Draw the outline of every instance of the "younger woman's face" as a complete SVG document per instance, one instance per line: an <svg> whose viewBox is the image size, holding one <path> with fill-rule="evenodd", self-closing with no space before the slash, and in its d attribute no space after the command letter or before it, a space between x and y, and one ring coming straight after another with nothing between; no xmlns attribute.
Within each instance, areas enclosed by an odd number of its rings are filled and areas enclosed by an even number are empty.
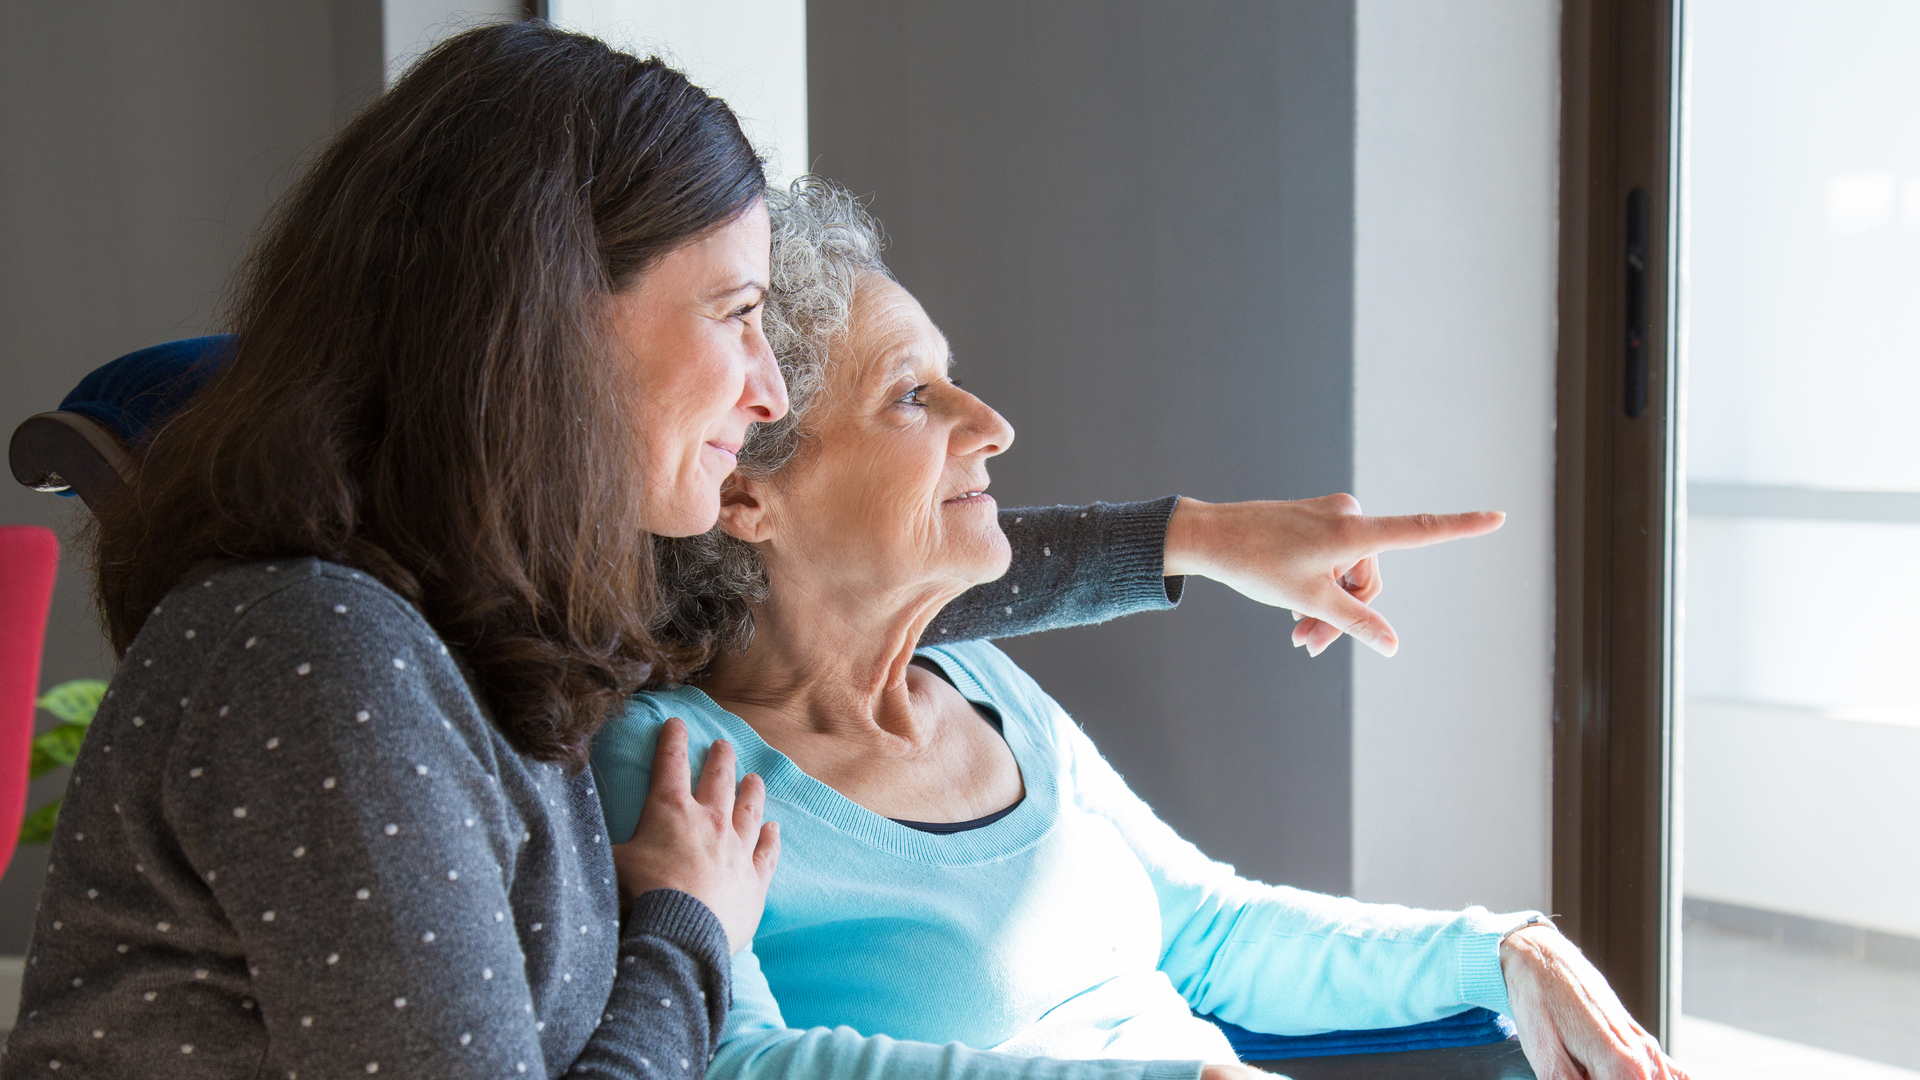
<svg viewBox="0 0 1920 1080"><path fill-rule="evenodd" d="M615 342L636 375L642 446L639 456L646 528L655 535L682 536L706 532L717 520L720 487L731 472L750 424L777 420L789 409L786 388L761 327L761 312L769 281L770 228L767 208L758 201L733 222L666 255L633 286L613 297L611 313Z"/></svg>

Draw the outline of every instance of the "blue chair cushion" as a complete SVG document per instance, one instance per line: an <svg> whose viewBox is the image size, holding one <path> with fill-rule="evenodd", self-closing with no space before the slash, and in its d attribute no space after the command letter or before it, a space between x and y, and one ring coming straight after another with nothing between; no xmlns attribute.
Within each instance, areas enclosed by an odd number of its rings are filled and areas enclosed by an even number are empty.
<svg viewBox="0 0 1920 1080"><path fill-rule="evenodd" d="M234 335L212 335L170 342L133 352L103 365L86 376L63 400L59 409L84 415L109 428L128 446L139 446L159 423L181 407L223 367L232 354Z"/></svg>
<svg viewBox="0 0 1920 1080"><path fill-rule="evenodd" d="M1396 1028L1331 1032L1302 1036L1282 1036L1253 1032L1214 1017L1205 1017L1223 1030L1236 1053L1245 1061L1274 1061L1301 1058L1474 1046L1502 1042L1515 1037L1515 1029L1507 1017L1483 1008L1475 1008L1430 1022Z"/></svg>

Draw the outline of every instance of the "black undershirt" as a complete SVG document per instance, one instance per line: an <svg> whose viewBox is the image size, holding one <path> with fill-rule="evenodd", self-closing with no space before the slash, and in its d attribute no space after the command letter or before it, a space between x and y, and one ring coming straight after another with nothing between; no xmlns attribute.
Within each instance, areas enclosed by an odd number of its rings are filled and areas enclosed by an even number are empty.
<svg viewBox="0 0 1920 1080"><path fill-rule="evenodd" d="M990 825L1004 818L1018 808L1024 799L1024 795L1021 800L989 815L965 821L955 822L923 822L900 819L889 819L896 823L922 832L944 835L969 831ZM979 703L969 702L995 730L1004 737L1003 722L997 711ZM932 672L957 690L957 686L949 675L936 663L925 657L915 657L912 662Z"/></svg>

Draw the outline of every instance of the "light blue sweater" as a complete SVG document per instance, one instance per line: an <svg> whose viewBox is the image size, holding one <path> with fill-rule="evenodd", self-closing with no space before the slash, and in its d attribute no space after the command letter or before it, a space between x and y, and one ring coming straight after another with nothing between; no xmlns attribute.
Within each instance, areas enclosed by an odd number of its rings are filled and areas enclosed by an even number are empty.
<svg viewBox="0 0 1920 1080"><path fill-rule="evenodd" d="M783 853L755 944L734 958L734 1007L708 1076L716 1080L807 1078L1193 1077L1201 1062L1235 1060L1219 1029L1192 1014L1211 1014L1253 1030L1281 1034L1398 1026L1435 1019L1475 1006L1507 1011L1497 941L1528 916L1434 912L1371 904L1244 880L1179 837L1134 794L1055 701L993 645L970 643L925 650L969 700L997 710L1025 784L1026 797L1011 814L983 828L941 836L908 828L863 808L811 777L702 692L689 688L641 695L598 738L592 765L612 837L630 836L645 796L657 730L668 716L682 717L697 748L724 737L737 747L742 766L767 780L770 817L782 824Z"/></svg>

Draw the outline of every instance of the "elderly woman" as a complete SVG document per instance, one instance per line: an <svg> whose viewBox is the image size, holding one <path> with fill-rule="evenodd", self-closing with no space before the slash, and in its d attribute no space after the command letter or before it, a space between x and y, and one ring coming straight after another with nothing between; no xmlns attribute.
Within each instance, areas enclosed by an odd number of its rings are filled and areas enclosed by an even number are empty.
<svg viewBox="0 0 1920 1080"><path fill-rule="evenodd" d="M1535 913L1434 912L1371 904L1245 881L1180 838L1136 796L1057 703L991 644L922 645L922 635L949 600L1008 571L1011 547L997 520L986 463L1014 441L1006 420L950 378L948 345L914 298L887 275L873 226L843 190L809 180L774 201L774 285L766 322L792 386L793 419L762 429L723 495L719 528L703 537L662 542L669 638L712 655L692 685L642 695L598 737L592 765L612 835L627 835L646 801L657 739L729 740L743 768L765 777L769 815L782 821L786 851L753 946L734 958L734 1007L709 1074L719 1080L780 1076L1191 1076L1236 1062L1221 1032L1195 1012L1274 1034L1400 1026L1483 1006L1513 1015L1540 1076L1607 1076L1678 1075L1581 956ZM686 772L660 786L685 793Z"/></svg>

